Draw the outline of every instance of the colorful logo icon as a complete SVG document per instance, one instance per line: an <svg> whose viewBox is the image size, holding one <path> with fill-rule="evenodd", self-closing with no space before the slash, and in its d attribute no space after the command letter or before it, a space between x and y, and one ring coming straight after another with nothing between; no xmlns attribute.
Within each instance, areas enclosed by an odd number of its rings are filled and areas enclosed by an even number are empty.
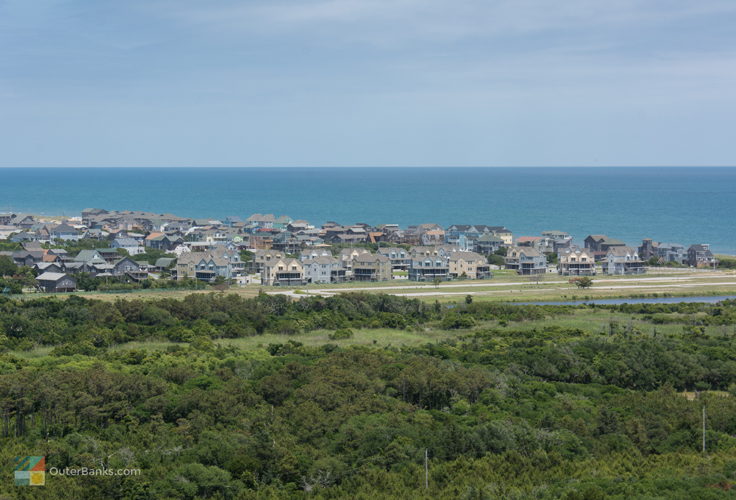
<svg viewBox="0 0 736 500"><path fill-rule="evenodd" d="M19 456L14 458L14 477L16 486L40 486L45 485L45 456Z"/></svg>

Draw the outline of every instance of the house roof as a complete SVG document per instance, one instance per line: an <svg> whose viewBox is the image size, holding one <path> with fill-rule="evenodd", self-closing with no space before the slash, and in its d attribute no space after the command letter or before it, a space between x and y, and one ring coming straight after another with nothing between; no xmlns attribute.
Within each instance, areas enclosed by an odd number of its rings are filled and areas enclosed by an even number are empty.
<svg viewBox="0 0 736 500"><path fill-rule="evenodd" d="M273 261L266 263L266 267L273 268L279 266L277 265L282 265L287 267L292 266L297 266L303 269L303 263L297 259L293 258L280 258Z"/></svg>
<svg viewBox="0 0 736 500"><path fill-rule="evenodd" d="M123 247L136 247L140 246L140 242L139 241L132 238L116 238L118 239L114 240L117 244Z"/></svg>
<svg viewBox="0 0 736 500"><path fill-rule="evenodd" d="M542 255L539 251L532 247L515 247L515 250L520 253L523 254L528 257L542 257Z"/></svg>
<svg viewBox="0 0 736 500"><path fill-rule="evenodd" d="M706 252L710 253L711 252L708 244L694 244L689 247L688 251L702 252Z"/></svg>
<svg viewBox="0 0 736 500"><path fill-rule="evenodd" d="M596 242L609 245L623 246L626 244L622 241L614 238L611 238L606 235L589 235L586 239L592 238Z"/></svg>
<svg viewBox="0 0 736 500"><path fill-rule="evenodd" d="M363 263L368 264L377 263L383 263L390 262L390 259L384 255L378 254L364 253L366 254L361 254L357 256L353 259L355 263Z"/></svg>
<svg viewBox="0 0 736 500"><path fill-rule="evenodd" d="M122 257L122 258L114 262L113 266L117 266L121 263L125 261L128 261L134 264L138 265L138 263L129 257Z"/></svg>
<svg viewBox="0 0 736 500"><path fill-rule="evenodd" d="M607 238L603 243L608 245L625 246L624 242L618 239L612 238Z"/></svg>
<svg viewBox="0 0 736 500"><path fill-rule="evenodd" d="M64 232L65 233L78 233L78 230L65 222L63 222L52 229L52 232L60 233Z"/></svg>
<svg viewBox="0 0 736 500"><path fill-rule="evenodd" d="M677 243L661 242L658 244L658 248L663 249L676 249L674 248L685 249L684 245Z"/></svg>
<svg viewBox="0 0 736 500"><path fill-rule="evenodd" d="M250 216L245 220L248 222L274 222L276 217L272 214L261 214L257 213Z"/></svg>
<svg viewBox="0 0 736 500"><path fill-rule="evenodd" d="M102 260L100 253L96 250L86 250L81 250L73 259L80 262L86 262L90 263L96 260Z"/></svg>
<svg viewBox="0 0 736 500"><path fill-rule="evenodd" d="M495 226L479 225L475 225L475 228L479 230L479 231L497 233L511 233L511 231L504 226Z"/></svg>
<svg viewBox="0 0 736 500"><path fill-rule="evenodd" d="M362 254L369 254L370 252L368 249L364 248L346 248L341 250L340 255L342 257L347 257L351 256L353 253Z"/></svg>
<svg viewBox="0 0 736 500"><path fill-rule="evenodd" d="M340 263L336 258L329 256L320 256L315 258L308 260L303 264L308 265L313 264L324 265L332 265Z"/></svg>
<svg viewBox="0 0 736 500"><path fill-rule="evenodd" d="M414 246L410 248L409 252L413 255L418 254L424 255L431 254L438 254L438 248L434 246L427 246L417 245L419 246Z"/></svg>
<svg viewBox="0 0 736 500"><path fill-rule="evenodd" d="M594 256L594 252L589 251L588 249L576 247L561 249L559 255L560 259L569 258L574 254L575 256L580 257L585 255L591 258L595 257ZM618 248L617 246L612 248Z"/></svg>
<svg viewBox="0 0 736 500"><path fill-rule="evenodd" d="M531 236L521 236L516 239L517 243L522 243L533 242L541 240L541 237Z"/></svg>
<svg viewBox="0 0 736 500"><path fill-rule="evenodd" d="M218 247L211 250L199 252L191 252L183 253L178 259L177 263L186 265L189 264L197 264L203 260L208 261L213 261L218 266L226 266L231 262L229 258L234 254L238 255L237 252L231 251L224 247Z"/></svg>
<svg viewBox="0 0 736 500"><path fill-rule="evenodd" d="M35 264L36 267L40 270L44 270L52 266L56 266L57 268L61 268L60 267L57 263L53 262L40 262Z"/></svg>
<svg viewBox="0 0 736 500"><path fill-rule="evenodd" d="M479 254L475 252L463 251L458 251L450 253L449 259L452 261L464 260L465 261L480 261L487 262L486 258Z"/></svg>
<svg viewBox="0 0 736 500"><path fill-rule="evenodd" d="M47 281L56 282L68 276L64 273L44 272L35 279L38 281Z"/></svg>
<svg viewBox="0 0 736 500"><path fill-rule="evenodd" d="M37 251L17 250L12 253L14 259L24 259L30 257L36 260L42 260L43 252Z"/></svg>
<svg viewBox="0 0 736 500"><path fill-rule="evenodd" d="M637 252L633 248L626 246L616 246L608 249L607 255L620 256L634 255Z"/></svg>
<svg viewBox="0 0 736 500"><path fill-rule="evenodd" d="M452 229L459 231L469 231L470 229L474 229L474 226L463 224L455 224L448 227L448 231Z"/></svg>
<svg viewBox="0 0 736 500"><path fill-rule="evenodd" d="M477 240L479 242L495 242L502 243L503 241L502 239L497 236L496 236L491 233L484 233L484 234L480 236Z"/></svg>
<svg viewBox="0 0 736 500"><path fill-rule="evenodd" d="M36 241L30 241L22 244L23 249L29 251L41 251L42 249L40 242Z"/></svg>
<svg viewBox="0 0 736 500"><path fill-rule="evenodd" d="M103 256L108 255L119 255L116 248L99 248L95 250L100 253L99 254Z"/></svg>

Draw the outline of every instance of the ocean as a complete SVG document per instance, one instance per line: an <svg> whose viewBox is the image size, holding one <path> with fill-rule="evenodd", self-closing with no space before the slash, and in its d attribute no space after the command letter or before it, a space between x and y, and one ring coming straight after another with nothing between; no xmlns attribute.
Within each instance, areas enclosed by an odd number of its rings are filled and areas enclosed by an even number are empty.
<svg viewBox="0 0 736 500"><path fill-rule="evenodd" d="M232 214L244 218L253 213L283 214L318 225L331 220L346 224L355 222L411 224L434 222L447 226L455 223L505 225L517 235L536 235L545 230L563 230L573 235L580 244L587 234L605 234L638 246L643 238L686 244L710 243L715 252L736 253L736 168L691 167L687 168L541 168L393 168L0 168L0 212L12 211L54 215L78 215L83 208L129 209L172 213L183 216L223 218Z"/></svg>

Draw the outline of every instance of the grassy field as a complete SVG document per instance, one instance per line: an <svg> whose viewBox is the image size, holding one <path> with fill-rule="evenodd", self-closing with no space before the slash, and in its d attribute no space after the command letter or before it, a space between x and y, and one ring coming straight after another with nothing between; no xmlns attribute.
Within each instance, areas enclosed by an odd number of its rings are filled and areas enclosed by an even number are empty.
<svg viewBox="0 0 736 500"><path fill-rule="evenodd" d="M630 289L597 287L585 290L580 290L574 287L556 288L539 286L539 287L512 288L504 290L455 292L436 295L424 294L412 294L413 297L426 301L455 302L463 299L467 295L472 295L474 300L482 301L505 302L567 301L575 301L608 298L622 298L712 296L736 295L736 285L715 285L697 285L685 287L634 287Z"/></svg>
<svg viewBox="0 0 736 500"><path fill-rule="evenodd" d="M327 344L337 344L343 346L358 345L388 347L416 346L435 342L467 333L467 331L445 331L437 329L425 329L420 331L410 330L382 329L357 329L353 331L353 337L348 339L333 340L328 337L331 331L320 330L294 335L267 334L249 337L230 339L219 339L215 340L216 345L231 346L250 351L267 353L268 344L286 343L291 340L300 342L309 346L319 346ZM163 340L144 342L129 342L112 347L111 351L139 349L155 351L165 350L175 346L184 346L188 343L177 343ZM31 359L42 358L50 354L52 347L37 347L30 351L10 351L13 355L25 359Z"/></svg>
<svg viewBox="0 0 736 500"><path fill-rule="evenodd" d="M464 299L465 295L472 295L475 300L507 302L584 300L594 298L616 298L658 296L674 296L725 295L736 294L736 272L691 272L685 271L677 273L649 274L637 277L625 276L599 276L594 278L593 288L582 290L568 282L568 278L555 275L546 275L539 282L513 275L491 280L445 282L439 286L412 282L366 283L351 283L338 286L301 287L300 294L329 295L345 291L356 290L371 293L387 293L417 298L427 301L453 302ZM275 290L270 293L290 293L284 290Z"/></svg>
<svg viewBox="0 0 736 500"><path fill-rule="evenodd" d="M538 320L527 320L512 322L485 321L477 324L472 329L458 330L445 330L435 327L427 327L419 329L353 329L353 338L336 340L328 338L332 331L319 330L292 335L280 334L267 334L249 337L215 339L215 344L234 347L258 354L266 354L269 344L283 344L293 340L308 346L319 346L330 344L345 346L408 347L417 346L465 336L476 331L494 328L531 333L536 330L552 327L578 329L589 334L606 334L614 326L636 331L643 335L675 336L682 334L683 325L691 324L698 316L671 314L667 315L668 323L656 324L642 316L599 309L577 308L568 313ZM111 347L112 351L139 349L158 351L187 344L163 340L142 342L130 342ZM52 347L37 347L30 351L13 351L12 355L31 360L49 355ZM704 333L709 336L736 335L736 325L729 326L706 326Z"/></svg>
<svg viewBox="0 0 736 500"><path fill-rule="evenodd" d="M420 283L403 280L395 280L387 282L357 282L323 285L306 285L295 288L250 285L242 287L232 287L224 292L216 292L212 289L198 290L147 289L121 293L101 292L74 292L79 296L109 301L128 298L142 299L171 298L180 298L193 293L231 293L250 298L261 292L276 294L286 294L296 298L311 295L333 295L337 293L356 291L371 293L385 293L419 298L430 301L452 302L464 299L466 295L473 295L474 299L486 301L551 301L580 300L594 298L616 298L656 296L736 295L736 271L695 271L687 269L671 269L663 268L638 277L626 276L595 276L592 289L580 290L565 277L552 274L543 275L539 281L517 275L512 271L503 270L495 272L493 280L446 281L436 286L431 283ZM48 296L66 296L70 294L27 294L19 297L27 299Z"/></svg>

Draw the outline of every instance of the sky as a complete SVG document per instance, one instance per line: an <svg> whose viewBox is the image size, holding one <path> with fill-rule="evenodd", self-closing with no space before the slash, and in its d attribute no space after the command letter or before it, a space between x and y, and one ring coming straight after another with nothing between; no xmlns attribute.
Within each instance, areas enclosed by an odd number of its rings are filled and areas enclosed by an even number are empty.
<svg viewBox="0 0 736 500"><path fill-rule="evenodd" d="M0 166L466 166L735 165L736 71L736 3L732 0L460 0L0 0Z"/></svg>

